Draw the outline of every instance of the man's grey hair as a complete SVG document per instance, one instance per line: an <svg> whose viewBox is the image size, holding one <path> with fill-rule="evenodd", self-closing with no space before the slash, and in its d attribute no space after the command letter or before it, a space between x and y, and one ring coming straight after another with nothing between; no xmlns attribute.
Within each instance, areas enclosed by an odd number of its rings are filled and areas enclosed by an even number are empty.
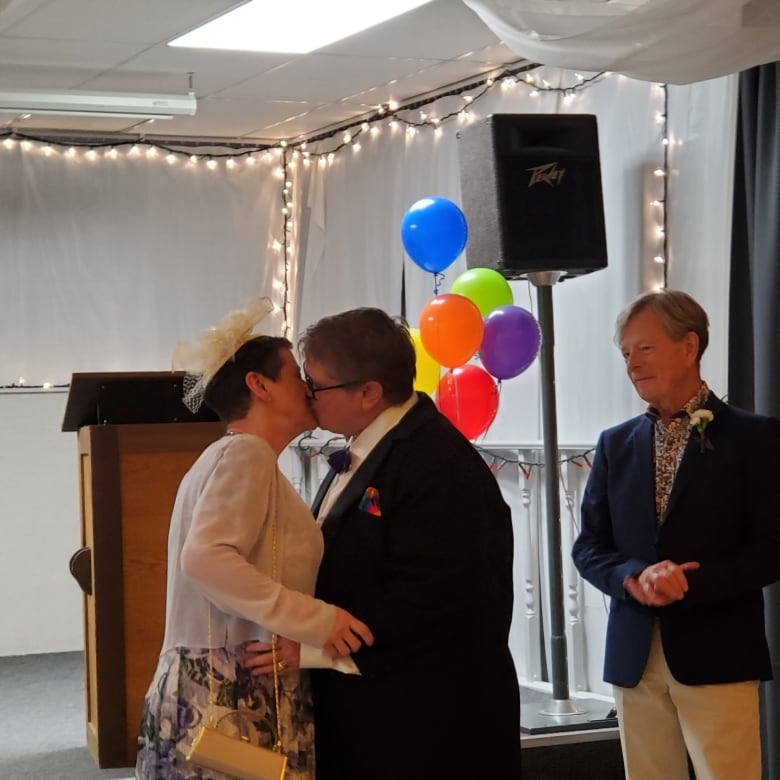
<svg viewBox="0 0 780 780"><path fill-rule="evenodd" d="M689 331L695 333L699 339L697 361L700 361L709 341L709 324L706 312L690 295L682 291L665 289L657 292L648 292L639 296L617 316L614 341L619 347L624 329L630 320L641 311L648 309L653 311L658 315L665 330L672 340L681 341Z"/></svg>

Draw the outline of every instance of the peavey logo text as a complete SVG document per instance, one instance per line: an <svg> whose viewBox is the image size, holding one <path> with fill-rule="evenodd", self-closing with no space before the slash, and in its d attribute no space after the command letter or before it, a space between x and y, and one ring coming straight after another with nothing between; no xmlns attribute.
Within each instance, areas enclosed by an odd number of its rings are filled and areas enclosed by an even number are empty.
<svg viewBox="0 0 780 780"><path fill-rule="evenodd" d="M541 183L551 186L559 186L566 171L566 168L559 168L557 162L553 162L526 169L531 173L528 185L529 188Z"/></svg>

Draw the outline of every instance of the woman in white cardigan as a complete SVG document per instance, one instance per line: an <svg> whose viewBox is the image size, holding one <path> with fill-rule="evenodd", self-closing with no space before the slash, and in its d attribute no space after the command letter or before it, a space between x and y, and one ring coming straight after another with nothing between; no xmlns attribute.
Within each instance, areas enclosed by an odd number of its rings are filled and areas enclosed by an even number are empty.
<svg viewBox="0 0 780 780"><path fill-rule="evenodd" d="M279 469L277 458L293 437L317 425L288 339L254 335L251 329L268 311L262 298L250 311L230 314L218 327L206 332L198 345L182 345L175 360L197 380L185 400L191 407L203 400L228 425L224 436L207 448L184 477L177 493L169 530L165 635L158 666L147 693L141 722L136 777L145 780L221 779L226 776L185 760L200 726L233 709L246 710L255 732L253 741L271 748L277 721L273 675L252 676L244 665L246 643L270 640L275 633L323 649L330 656L346 655L373 639L367 626L342 609L312 597L323 548L321 533L304 502ZM281 649L278 657L281 737L288 762L286 778L308 780L314 777L312 708L308 677Z"/></svg>

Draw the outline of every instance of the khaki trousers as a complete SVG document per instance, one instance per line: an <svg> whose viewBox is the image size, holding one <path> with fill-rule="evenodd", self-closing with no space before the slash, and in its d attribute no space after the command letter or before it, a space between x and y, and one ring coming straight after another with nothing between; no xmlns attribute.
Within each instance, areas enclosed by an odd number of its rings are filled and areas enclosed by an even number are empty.
<svg viewBox="0 0 780 780"><path fill-rule="evenodd" d="M627 780L689 780L686 750L690 757L698 780L761 780L761 759L758 694L758 681L695 686L679 684L671 675L663 653L659 629L656 623L647 665L639 684L634 688L613 687L618 714L620 737Z"/></svg>

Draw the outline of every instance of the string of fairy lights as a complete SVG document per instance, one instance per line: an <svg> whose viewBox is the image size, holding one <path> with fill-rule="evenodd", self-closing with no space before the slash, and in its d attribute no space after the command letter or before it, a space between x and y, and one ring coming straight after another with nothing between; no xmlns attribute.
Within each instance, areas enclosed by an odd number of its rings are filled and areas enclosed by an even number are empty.
<svg viewBox="0 0 780 780"><path fill-rule="evenodd" d="M656 286L657 290L666 288L668 284L669 261L668 254L668 217L667 204L669 181L669 148L672 143L668 131L668 88L666 84L655 85L662 95L662 108L655 117L661 128L660 134L662 149L662 164L655 168L653 173L661 182L661 194L651 202L652 206L658 207L659 221L656 230L658 249L653 259L662 270L662 279Z"/></svg>
<svg viewBox="0 0 780 780"><path fill-rule="evenodd" d="M376 138L386 131L395 132L402 130L410 137L426 132L439 136L444 125L451 122L464 123L474 118L473 106L493 90L526 89L532 98L548 93L558 93L567 105L583 90L611 76L603 72L586 76L574 72L572 83L562 86L553 85L540 74L541 65L523 62L507 64L498 70L407 102L390 101L377 106L371 113L308 136L257 144L234 140L169 139L147 135L98 137L81 134L33 134L11 127L0 134L0 150L15 150L95 164L122 158L156 161L193 170L225 171L254 170L265 165L280 182L281 235L270 240L270 248L279 255L280 278L274 281L274 289L278 297L277 310L282 313L284 334L290 337L291 273L295 256L295 178L298 166L332 166L341 154L358 154L366 141ZM657 286L666 287L668 258L666 211L668 178L667 85L655 85L661 91L663 108L656 115L661 128L662 161L654 171L661 183L659 195L651 201L659 222L655 227L658 240L653 260L662 268L662 280ZM62 388L68 385L28 385L22 376L18 381L0 386L0 390ZM436 111L446 104L449 110Z"/></svg>
<svg viewBox="0 0 780 780"><path fill-rule="evenodd" d="M281 244L283 268L282 292L283 300L281 307L284 319L284 334L286 338L291 338L291 330L289 314L290 302L290 275L292 258L294 254L293 239L293 219L292 210L294 206L292 188L293 184L290 176L291 172L287 149L283 147L281 167L284 182L281 195L283 224L282 231L283 236ZM278 242L274 242L275 247Z"/></svg>
<svg viewBox="0 0 780 780"><path fill-rule="evenodd" d="M489 467L497 473L507 466L517 467L523 474L526 480L531 479L533 470L544 468L545 463L534 461L525 461L519 458L512 458L490 449L480 446L474 446L487 462ZM592 468L592 463L590 457L595 451L593 447L558 459L557 464L561 466L572 464L580 468Z"/></svg>
<svg viewBox="0 0 780 780"><path fill-rule="evenodd" d="M536 449L542 446L525 446L516 448L507 446L499 449L492 449L481 445L473 444L474 448L478 451L486 462L489 468L497 474L507 466L517 468L527 481L532 478L534 470L541 470L546 465L541 461L530 461L517 457L509 457L508 451ZM333 452L347 447L347 440L340 436L335 436L323 441L314 437L310 432L298 438L291 446L299 457L307 457L312 460L319 458L325 460ZM571 464L577 467L590 469L592 465L591 458L596 448L588 448L581 451L559 458L557 462L559 466Z"/></svg>

